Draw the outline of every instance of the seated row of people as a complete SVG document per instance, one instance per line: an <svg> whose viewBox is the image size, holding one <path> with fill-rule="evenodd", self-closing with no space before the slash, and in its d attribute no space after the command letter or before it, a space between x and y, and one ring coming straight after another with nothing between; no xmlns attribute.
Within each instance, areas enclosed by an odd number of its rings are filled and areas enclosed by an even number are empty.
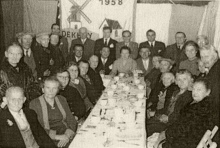
<svg viewBox="0 0 220 148"><path fill-rule="evenodd" d="M212 129L215 125L213 121L213 113L211 107L210 100L212 99L210 95L211 90L210 89L210 85L207 79L197 79L194 83L192 87L192 96L191 94L192 101L189 103L181 110L176 122L168 126L166 130L160 133L158 143L160 143L163 139L166 142L162 142L162 148L177 148L175 147L182 148L195 148L198 144L202 138L207 129Z"/></svg>
<svg viewBox="0 0 220 148"><path fill-rule="evenodd" d="M172 69L173 67L171 60L169 59L158 57L158 68L157 73L152 70L146 77L147 83L151 90L149 94L149 98L147 101L147 119L146 123L148 137L150 136L155 132L162 132L161 135L163 139L165 132L167 140L163 147L196 147L206 130L211 129L216 125L219 126L219 75L217 74L219 71L219 63L218 54L213 46L204 46L197 51L197 45L191 41L185 43L185 47L187 54L188 60L179 63L184 63L182 68L189 70L181 70L177 71L175 79ZM214 141L219 142L219 134L218 132L214 138ZM196 50L200 55L201 59L196 58ZM200 75L192 75L193 72L199 71ZM192 87L193 78L195 82ZM193 137L189 136L192 132ZM167 61L167 67L165 63L164 61ZM197 131L201 129L202 133ZM192 117L196 118L191 119ZM197 59L197 61L193 60Z"/></svg>

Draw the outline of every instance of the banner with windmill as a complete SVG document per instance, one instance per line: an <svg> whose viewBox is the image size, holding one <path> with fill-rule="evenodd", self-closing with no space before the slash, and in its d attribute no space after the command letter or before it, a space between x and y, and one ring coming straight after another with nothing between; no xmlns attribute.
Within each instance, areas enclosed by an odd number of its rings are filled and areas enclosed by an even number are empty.
<svg viewBox="0 0 220 148"><path fill-rule="evenodd" d="M93 39L101 38L102 36L102 30L104 26L108 26L112 28L113 32L112 33L112 38L118 40L121 38L121 34L123 30L128 30L132 31L133 25L133 18L134 6L136 2L136 0L60 0L61 8L61 27L63 31L62 34L67 37L72 38L77 38L77 33L79 28L81 27L85 27L89 30L88 37L92 38Z"/></svg>

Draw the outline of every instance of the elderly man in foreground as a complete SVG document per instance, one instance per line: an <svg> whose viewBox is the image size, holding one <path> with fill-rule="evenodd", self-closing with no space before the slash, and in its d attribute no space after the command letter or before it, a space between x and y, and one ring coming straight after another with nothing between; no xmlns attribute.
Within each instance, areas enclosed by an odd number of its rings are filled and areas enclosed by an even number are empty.
<svg viewBox="0 0 220 148"><path fill-rule="evenodd" d="M22 108L24 102L25 102L26 98L25 98L23 89L19 87L11 87L6 90L6 95L3 99L5 104L7 104L8 109L0 111L0 147L3 148L19 148L23 147L32 148L45 148L47 147L54 148L56 147L53 143L52 141L41 126L39 122L38 123L37 114L32 110L27 108L23 109Z"/></svg>

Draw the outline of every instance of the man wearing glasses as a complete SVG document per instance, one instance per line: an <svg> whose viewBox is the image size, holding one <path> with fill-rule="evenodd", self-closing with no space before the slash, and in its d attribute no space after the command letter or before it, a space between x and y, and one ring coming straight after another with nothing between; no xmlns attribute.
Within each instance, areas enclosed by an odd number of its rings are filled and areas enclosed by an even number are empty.
<svg viewBox="0 0 220 148"><path fill-rule="evenodd" d="M121 47L126 46L130 48L131 50L131 55L130 53L131 58L135 59L134 60L137 58L138 54L138 43L131 41L131 32L128 30L126 30L122 32L123 41L116 44L116 58L117 60L120 56L120 51Z"/></svg>

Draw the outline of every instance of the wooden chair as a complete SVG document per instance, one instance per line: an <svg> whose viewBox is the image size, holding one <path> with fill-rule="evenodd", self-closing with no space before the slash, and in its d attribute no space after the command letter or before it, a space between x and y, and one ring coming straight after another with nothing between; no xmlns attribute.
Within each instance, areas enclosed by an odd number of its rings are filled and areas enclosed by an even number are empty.
<svg viewBox="0 0 220 148"><path fill-rule="evenodd" d="M218 128L219 127L215 126L212 131L208 130L206 132L199 143L197 147L198 148L217 148L217 146L216 142L213 142L212 139L218 130Z"/></svg>

